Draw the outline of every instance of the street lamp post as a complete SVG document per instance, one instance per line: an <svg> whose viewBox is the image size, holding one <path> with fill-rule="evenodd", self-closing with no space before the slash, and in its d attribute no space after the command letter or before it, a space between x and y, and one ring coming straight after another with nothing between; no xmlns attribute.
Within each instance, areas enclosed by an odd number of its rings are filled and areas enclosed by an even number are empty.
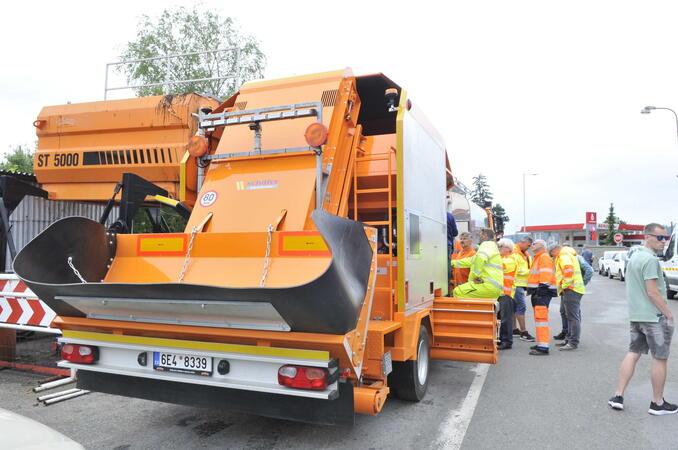
<svg viewBox="0 0 678 450"><path fill-rule="evenodd" d="M676 135L678 139L678 115L673 109L666 107L645 106L641 111L641 114L648 114L652 112L654 110L666 110L670 111L674 115L676 122Z"/></svg>
<svg viewBox="0 0 678 450"><path fill-rule="evenodd" d="M535 176L539 174L537 173L523 173L523 227L523 231L527 233L526 226L526 176Z"/></svg>

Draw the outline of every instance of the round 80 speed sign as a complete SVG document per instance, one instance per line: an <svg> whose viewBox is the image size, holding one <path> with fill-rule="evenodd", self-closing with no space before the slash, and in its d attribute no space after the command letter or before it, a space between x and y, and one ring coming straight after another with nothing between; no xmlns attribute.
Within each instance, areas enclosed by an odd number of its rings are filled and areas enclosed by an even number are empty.
<svg viewBox="0 0 678 450"><path fill-rule="evenodd" d="M204 207L208 207L215 203L217 199L217 192L215 191L209 191L205 193L204 193L200 199L200 205Z"/></svg>

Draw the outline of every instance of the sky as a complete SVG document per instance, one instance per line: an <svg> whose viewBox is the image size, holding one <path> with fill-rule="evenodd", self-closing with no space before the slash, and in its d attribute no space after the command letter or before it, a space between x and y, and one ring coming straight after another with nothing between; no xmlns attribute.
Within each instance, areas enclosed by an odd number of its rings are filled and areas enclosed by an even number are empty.
<svg viewBox="0 0 678 450"><path fill-rule="evenodd" d="M445 140L454 174L467 186L479 172L486 176L495 200L505 208L510 219L506 229L510 234L523 224L523 173L539 173L526 178L525 213L527 225L583 223L586 211L596 211L602 223L612 201L618 216L630 224L677 221L676 201L678 189L678 124L670 110L639 114L646 104L678 109L678 26L678 1L481 1L393 1L345 2L287 1L229 2L221 0L196 3L201 7L235 19L241 30L257 38L267 59L266 79L352 67L355 74L382 72L408 91L411 99L419 104ZM4 20L0 32L3 62L0 66L0 152L6 152L18 144L34 146L35 134L32 123L44 105L103 100L106 63L117 61L126 43L134 39L140 15L157 16L163 9L180 4L166 1L117 1L113 4L74 0L66 3L37 1L3 3Z"/></svg>

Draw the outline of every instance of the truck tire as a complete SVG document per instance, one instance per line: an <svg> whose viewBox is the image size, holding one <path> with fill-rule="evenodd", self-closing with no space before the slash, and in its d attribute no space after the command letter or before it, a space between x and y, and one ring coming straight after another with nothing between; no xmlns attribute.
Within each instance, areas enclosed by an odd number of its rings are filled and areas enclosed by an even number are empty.
<svg viewBox="0 0 678 450"><path fill-rule="evenodd" d="M610 270L608 268L607 270L607 275L609 279L613 279L614 277L614 276Z"/></svg>
<svg viewBox="0 0 678 450"><path fill-rule="evenodd" d="M429 377L430 360L429 349L429 337L427 329L422 324L417 344L417 360L412 360L401 362L393 361L393 370L389 377L388 384L393 387L396 395L401 399L409 401L418 402L424 398L427 388Z"/></svg>
<svg viewBox="0 0 678 450"><path fill-rule="evenodd" d="M619 274L619 278L621 282L625 281L625 278L621 270L620 269L618 276Z"/></svg>

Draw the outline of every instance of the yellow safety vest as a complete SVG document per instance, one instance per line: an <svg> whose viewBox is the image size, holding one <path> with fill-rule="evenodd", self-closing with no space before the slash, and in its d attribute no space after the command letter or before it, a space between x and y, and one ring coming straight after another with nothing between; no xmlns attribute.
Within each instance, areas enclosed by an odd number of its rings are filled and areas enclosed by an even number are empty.
<svg viewBox="0 0 678 450"><path fill-rule="evenodd" d="M561 250L558 255L555 262L556 268L556 284L558 288L558 294L561 295L564 290L572 290L583 295L586 293L579 263L575 255L574 257L571 252L567 251L564 252Z"/></svg>
<svg viewBox="0 0 678 450"><path fill-rule="evenodd" d="M515 279L516 271L518 263L518 256L514 254L511 254L505 257L502 257L503 271L503 294L509 296L514 297L515 289Z"/></svg>
<svg viewBox="0 0 678 450"><path fill-rule="evenodd" d="M502 264L502 259L496 243L492 241L486 241L481 243L476 254L473 258L471 266L471 272L469 276L470 279L477 277L481 278L485 282L497 288L497 297L500 296L503 290L503 282L504 272Z"/></svg>
<svg viewBox="0 0 678 450"><path fill-rule="evenodd" d="M531 265L531 258L529 254L523 253L517 245L515 245L513 254L516 256L516 260L518 264L516 271L515 282L515 287L526 287L530 269Z"/></svg>

